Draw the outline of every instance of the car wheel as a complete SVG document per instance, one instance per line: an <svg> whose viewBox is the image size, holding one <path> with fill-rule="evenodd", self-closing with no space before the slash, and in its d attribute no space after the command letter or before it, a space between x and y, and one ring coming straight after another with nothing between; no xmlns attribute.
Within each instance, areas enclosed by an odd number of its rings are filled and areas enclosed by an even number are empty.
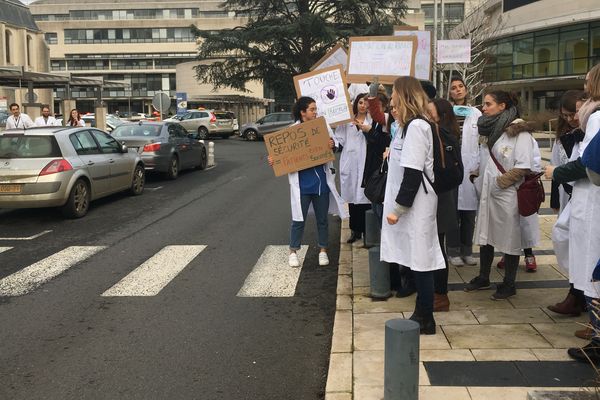
<svg viewBox="0 0 600 400"><path fill-rule="evenodd" d="M208 129L205 127L202 126L198 128L198 139L200 140L204 140L208 139Z"/></svg>
<svg viewBox="0 0 600 400"><path fill-rule="evenodd" d="M61 210L64 216L70 218L80 218L86 215L89 209L91 195L89 185L82 179L78 179L73 186L66 203Z"/></svg>
<svg viewBox="0 0 600 400"><path fill-rule="evenodd" d="M170 161L169 164L169 168L167 172L167 178L171 180L173 180L177 179L179 172L179 161L177 156L173 156Z"/></svg>
<svg viewBox="0 0 600 400"><path fill-rule="evenodd" d="M131 195L136 196L140 195L143 193L145 182L145 171L144 167L139 163L135 168L134 172L131 186L129 191Z"/></svg>
<svg viewBox="0 0 600 400"><path fill-rule="evenodd" d="M250 129L245 132L245 136L248 141L256 141L258 137L258 132L252 129Z"/></svg>
<svg viewBox="0 0 600 400"><path fill-rule="evenodd" d="M206 169L207 165L207 155L206 148L203 148L201 152L201 157L200 164L196 167L198 170L202 170Z"/></svg>

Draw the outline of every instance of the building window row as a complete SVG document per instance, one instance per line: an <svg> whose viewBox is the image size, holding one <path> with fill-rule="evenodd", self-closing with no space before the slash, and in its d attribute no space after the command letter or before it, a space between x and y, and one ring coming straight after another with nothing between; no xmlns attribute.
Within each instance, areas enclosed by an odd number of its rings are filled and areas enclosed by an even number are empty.
<svg viewBox="0 0 600 400"><path fill-rule="evenodd" d="M184 42L194 41L195 38L189 27L184 28L140 28L118 29L66 29L64 32L65 36L64 40L66 44L86 44L109 43L129 43Z"/></svg>
<svg viewBox="0 0 600 400"><path fill-rule="evenodd" d="M66 54L65 57L67 59L97 59L101 58L116 59L128 59L133 58L137 59L146 58L154 59L161 58L187 58L191 59L196 57L197 54L192 52L183 52L179 53L136 53L110 54Z"/></svg>
<svg viewBox="0 0 600 400"><path fill-rule="evenodd" d="M199 13L198 9L192 8L174 8L172 9L138 9L116 10L72 10L67 14L38 14L34 15L34 19L38 21L84 20L123 20L146 19L190 19L198 17Z"/></svg>
<svg viewBox="0 0 600 400"><path fill-rule="evenodd" d="M104 89L102 92L103 97L151 97L161 91L167 92L171 96L175 96L176 84L175 74L129 74L121 75L118 74L114 75L103 75L104 80L123 81L130 83L130 87ZM71 94L73 98L95 98L96 94L93 88L77 87L72 89ZM55 89L55 96L63 99L65 95L64 89Z"/></svg>
<svg viewBox="0 0 600 400"><path fill-rule="evenodd" d="M600 61L600 21L594 23L573 25L566 27L543 30L499 40L491 42L487 48L488 56L483 78L485 82L492 82L508 80L585 74L589 69Z"/></svg>
<svg viewBox="0 0 600 400"><path fill-rule="evenodd" d="M50 45L53 45L58 44L58 36L56 32L48 32L46 33L45 34L45 38L46 42Z"/></svg>
<svg viewBox="0 0 600 400"><path fill-rule="evenodd" d="M114 60L105 59L97 60L93 59L59 60L51 60L51 67L52 71L63 71L67 70L71 71L84 70L128 70L151 69L174 69L177 64L193 60L190 58L165 58L156 60L148 59L120 59Z"/></svg>

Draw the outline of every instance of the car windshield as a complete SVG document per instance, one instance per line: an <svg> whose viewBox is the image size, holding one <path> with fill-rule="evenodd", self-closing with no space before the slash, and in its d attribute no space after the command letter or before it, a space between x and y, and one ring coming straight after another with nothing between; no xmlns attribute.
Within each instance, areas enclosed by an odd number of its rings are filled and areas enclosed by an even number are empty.
<svg viewBox="0 0 600 400"><path fill-rule="evenodd" d="M121 138L132 137L155 137L160 135L162 125L135 125L121 125L115 128L112 132L112 136Z"/></svg>
<svg viewBox="0 0 600 400"><path fill-rule="evenodd" d="M212 113L214 114L216 118L221 120L232 119L232 118L228 113L220 112L216 112Z"/></svg>
<svg viewBox="0 0 600 400"><path fill-rule="evenodd" d="M52 136L39 136L11 135L9 134L0 136L0 158L4 159L19 158L48 158L61 157L62 155L56 139Z"/></svg>

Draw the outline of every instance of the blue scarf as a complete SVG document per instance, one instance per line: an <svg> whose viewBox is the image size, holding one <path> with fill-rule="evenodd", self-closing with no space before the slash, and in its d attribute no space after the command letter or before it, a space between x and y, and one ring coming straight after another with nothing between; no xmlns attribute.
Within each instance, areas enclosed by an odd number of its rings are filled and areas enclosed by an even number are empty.
<svg viewBox="0 0 600 400"><path fill-rule="evenodd" d="M464 106L454 105L453 107L453 111L456 117L467 117L471 114L472 110L472 108L468 106Z"/></svg>
<svg viewBox="0 0 600 400"><path fill-rule="evenodd" d="M390 130L392 131L390 132L391 136L392 140L393 140L399 129L397 121L394 121L391 125Z"/></svg>

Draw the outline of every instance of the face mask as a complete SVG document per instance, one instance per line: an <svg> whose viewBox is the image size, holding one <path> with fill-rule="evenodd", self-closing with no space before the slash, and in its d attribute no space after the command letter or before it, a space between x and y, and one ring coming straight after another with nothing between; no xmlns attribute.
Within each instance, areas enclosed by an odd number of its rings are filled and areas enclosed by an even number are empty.
<svg viewBox="0 0 600 400"><path fill-rule="evenodd" d="M452 107L454 108L453 109L455 116L463 117L467 117L469 116L471 112L471 108L466 106L460 106L456 105Z"/></svg>
<svg viewBox="0 0 600 400"><path fill-rule="evenodd" d="M398 125L397 121L394 121L391 125L390 129L391 131L391 136L393 140L398 130Z"/></svg>

